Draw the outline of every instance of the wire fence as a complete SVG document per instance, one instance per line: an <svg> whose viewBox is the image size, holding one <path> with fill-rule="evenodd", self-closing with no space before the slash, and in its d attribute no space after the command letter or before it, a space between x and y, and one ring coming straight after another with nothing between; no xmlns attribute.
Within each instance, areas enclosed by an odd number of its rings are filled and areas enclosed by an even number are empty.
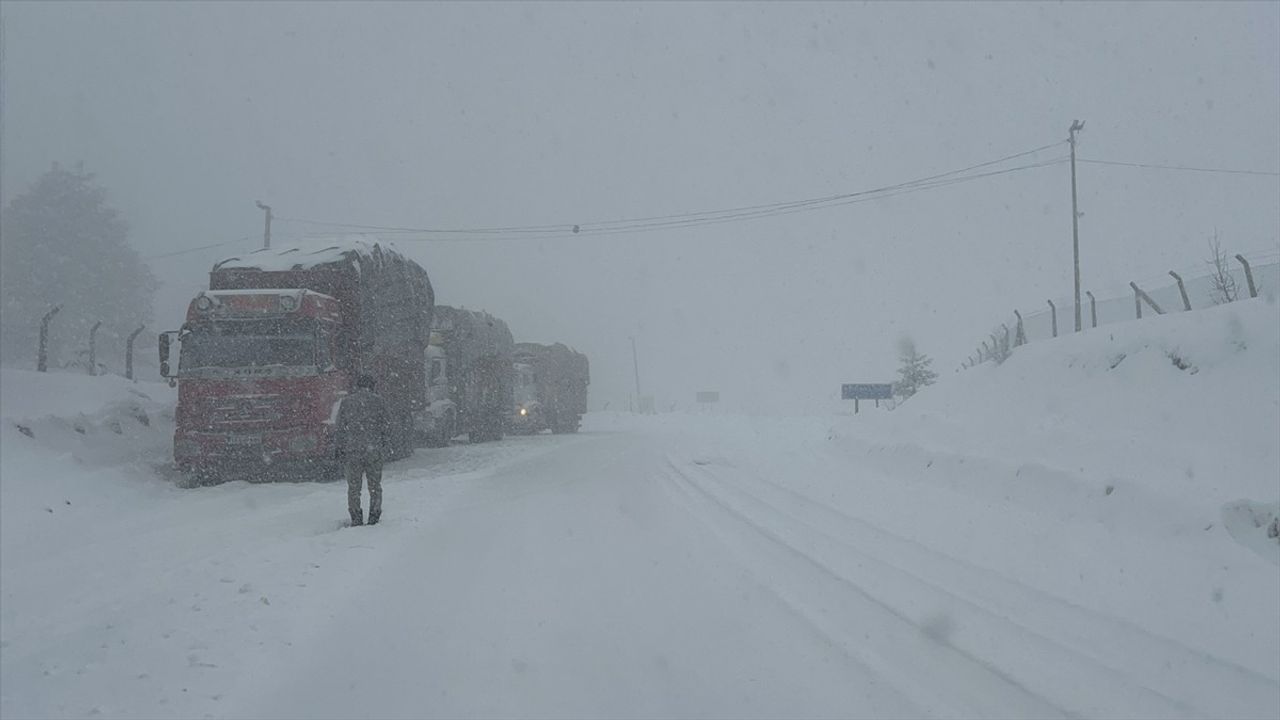
<svg viewBox="0 0 1280 720"><path fill-rule="evenodd" d="M156 333L147 333L145 324L124 325L96 320L90 310L56 304L48 307L40 317L27 323L8 323L0 325L5 347L3 361L6 365L32 367L39 372L60 371L82 372L91 375L122 375L129 379L158 379L158 364L153 356L156 345Z"/></svg>
<svg viewBox="0 0 1280 720"><path fill-rule="evenodd" d="M1211 263L1202 260L1196 264L1130 282L1127 292L1114 289L1101 296L1085 291L1081 298L1081 324L1083 329L1124 322L1165 313L1204 309L1225 302ZM976 347L962 365L962 370L988 361L1001 362L1019 345L1073 333L1075 324L1073 297L1047 299L1033 311L1014 310L1012 315L1000 321ZM1234 300L1247 299L1251 296L1274 295L1280 287L1280 248L1227 257L1226 276L1235 288Z"/></svg>

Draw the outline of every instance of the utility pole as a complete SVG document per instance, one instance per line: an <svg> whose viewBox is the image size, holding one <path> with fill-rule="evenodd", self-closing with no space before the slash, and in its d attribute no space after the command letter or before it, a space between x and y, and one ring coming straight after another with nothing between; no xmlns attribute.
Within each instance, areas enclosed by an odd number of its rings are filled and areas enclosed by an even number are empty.
<svg viewBox="0 0 1280 720"><path fill-rule="evenodd" d="M272 208L264 204L260 201L255 201L258 208L265 211L264 243L263 248L270 249L271 226L272 220Z"/></svg>
<svg viewBox="0 0 1280 720"><path fill-rule="evenodd" d="M1071 151L1071 179L1072 201L1073 239L1074 280L1074 309L1075 331L1079 333L1082 329L1081 308L1081 292L1078 223L1079 214L1077 200L1076 171L1076 133L1083 129L1084 123L1075 119L1069 130L1069 140Z"/></svg>
<svg viewBox="0 0 1280 720"><path fill-rule="evenodd" d="M633 363L635 382L635 389L637 401L639 405L641 396L640 387L640 381L638 369L638 357L636 348L636 344L634 336L630 337L633 353Z"/></svg>

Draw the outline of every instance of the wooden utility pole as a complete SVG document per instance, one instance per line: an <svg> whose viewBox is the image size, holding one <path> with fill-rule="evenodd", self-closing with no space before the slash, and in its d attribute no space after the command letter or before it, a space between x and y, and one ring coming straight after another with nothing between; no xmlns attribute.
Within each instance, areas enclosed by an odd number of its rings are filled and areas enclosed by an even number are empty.
<svg viewBox="0 0 1280 720"><path fill-rule="evenodd" d="M1084 123L1076 119L1069 129L1069 140L1071 151L1071 179L1072 201L1073 239L1074 282L1074 309L1075 331L1079 333L1082 329L1080 265L1078 231L1078 220L1079 214L1077 200L1076 171L1076 133L1083 129Z"/></svg>
<svg viewBox="0 0 1280 720"><path fill-rule="evenodd" d="M264 241L263 249L270 249L270 244L272 217L272 208L264 204L260 201L256 201L257 208L264 210L265 214Z"/></svg>

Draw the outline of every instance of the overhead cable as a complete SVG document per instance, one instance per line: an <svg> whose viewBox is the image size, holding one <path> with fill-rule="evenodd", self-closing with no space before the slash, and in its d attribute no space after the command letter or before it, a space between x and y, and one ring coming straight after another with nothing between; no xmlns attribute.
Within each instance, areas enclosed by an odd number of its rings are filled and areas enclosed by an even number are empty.
<svg viewBox="0 0 1280 720"><path fill-rule="evenodd" d="M1065 157L986 173L968 174L975 170L995 165L1050 149L1066 142L1059 141L1041 147L947 172L871 189L814 198L689 213L569 224L466 228L418 228L331 222L277 216L277 220L345 230L374 232L379 234L428 235L488 235L499 236L519 234L555 235L610 234L713 224L801 212L941 186L1064 162ZM336 233L314 233L314 237L329 237Z"/></svg>
<svg viewBox="0 0 1280 720"><path fill-rule="evenodd" d="M1237 169L1211 168L1139 163L1078 158L1077 162L1083 163L1141 168L1199 172L1264 176L1280 176L1280 172Z"/></svg>

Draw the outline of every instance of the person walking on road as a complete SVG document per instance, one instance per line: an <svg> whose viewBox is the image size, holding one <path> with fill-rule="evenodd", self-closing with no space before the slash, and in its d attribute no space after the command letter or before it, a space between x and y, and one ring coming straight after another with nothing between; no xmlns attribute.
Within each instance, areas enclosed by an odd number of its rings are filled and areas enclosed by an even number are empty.
<svg viewBox="0 0 1280 720"><path fill-rule="evenodd" d="M380 520L382 498L381 481L384 454L388 445L389 427L387 410L382 398L374 393L375 381L371 375L361 373L356 381L356 391L342 400L337 416L338 456L344 466L348 487L348 506L353 526L365 524L361 506L362 480L367 477L369 493L369 507L368 524L374 525Z"/></svg>

